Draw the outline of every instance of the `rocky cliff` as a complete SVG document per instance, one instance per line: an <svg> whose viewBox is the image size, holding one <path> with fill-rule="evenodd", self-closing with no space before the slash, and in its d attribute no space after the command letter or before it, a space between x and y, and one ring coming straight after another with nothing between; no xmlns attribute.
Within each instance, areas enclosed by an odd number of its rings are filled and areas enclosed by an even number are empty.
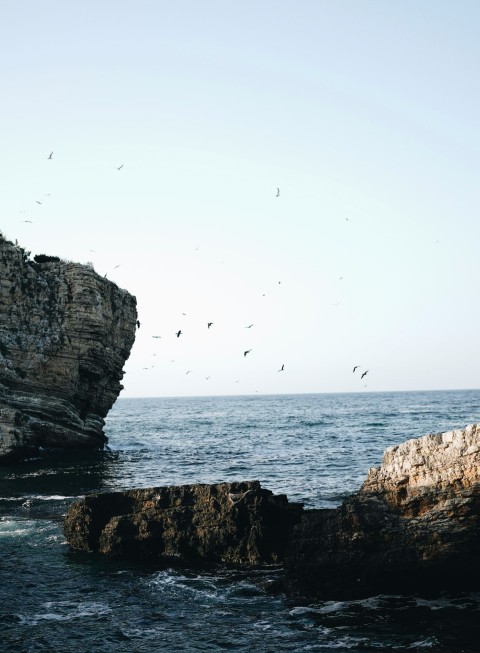
<svg viewBox="0 0 480 653"><path fill-rule="evenodd" d="M104 419L122 388L123 367L134 341L137 316L135 298L95 272L92 267L41 255L30 261L29 254L0 235L0 462L24 457L42 447L100 447L107 441L103 431Z"/></svg>
<svg viewBox="0 0 480 653"><path fill-rule="evenodd" d="M468 590L480 588L480 555L478 545L480 537L480 426L472 425L463 430L428 435L386 450L381 467L371 469L360 491L349 498L337 509L305 511L301 522L294 530L286 556L285 571L286 584L290 594L298 597L335 599L365 596L383 592L419 592L454 589Z"/></svg>

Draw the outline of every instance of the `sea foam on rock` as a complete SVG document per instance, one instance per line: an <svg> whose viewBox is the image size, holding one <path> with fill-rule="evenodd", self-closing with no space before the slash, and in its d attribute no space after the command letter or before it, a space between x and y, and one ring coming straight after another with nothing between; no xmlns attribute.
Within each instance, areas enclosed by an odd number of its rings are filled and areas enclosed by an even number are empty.
<svg viewBox="0 0 480 653"><path fill-rule="evenodd" d="M103 431L104 419L122 388L123 366L134 342L137 316L135 297L96 273L90 265L62 261L58 257L41 255L31 261L27 252L0 235L0 463L16 460L36 452L39 447L82 448L101 448L107 440Z"/></svg>

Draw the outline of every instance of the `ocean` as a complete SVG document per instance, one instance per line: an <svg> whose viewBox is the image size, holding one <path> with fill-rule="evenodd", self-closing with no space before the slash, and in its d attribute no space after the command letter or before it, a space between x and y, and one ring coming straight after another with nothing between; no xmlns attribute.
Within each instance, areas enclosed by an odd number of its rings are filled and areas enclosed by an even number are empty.
<svg viewBox="0 0 480 653"><path fill-rule="evenodd" d="M265 591L265 581L278 578L280 570L267 568L250 571L221 567L217 573L186 568L176 569L107 559L70 550L62 533L62 519L70 503L89 493L137 487L259 479L266 488L312 507L336 507L346 495L358 490L370 467L379 465L385 448L411 438L462 427L480 420L480 390L458 391L127 399L119 398L107 419L108 449L95 452L43 452L22 464L0 467L0 651L14 652L198 652L238 651L247 653L416 651L476 652L480 650L480 592L431 596L380 595L353 601L326 601L299 606L281 594L271 595Z"/></svg>

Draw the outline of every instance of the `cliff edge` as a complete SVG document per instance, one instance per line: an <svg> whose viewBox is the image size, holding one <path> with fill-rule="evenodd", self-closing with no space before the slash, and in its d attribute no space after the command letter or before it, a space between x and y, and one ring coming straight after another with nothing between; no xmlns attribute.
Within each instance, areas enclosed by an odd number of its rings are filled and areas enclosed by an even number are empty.
<svg viewBox="0 0 480 653"><path fill-rule="evenodd" d="M0 463L16 460L37 451L39 447L86 448L100 448L107 440L103 431L104 419L122 388L123 366L134 342L137 317L135 297L96 273L91 266L62 261L57 257L40 255L31 260L25 250L9 241L0 234Z"/></svg>

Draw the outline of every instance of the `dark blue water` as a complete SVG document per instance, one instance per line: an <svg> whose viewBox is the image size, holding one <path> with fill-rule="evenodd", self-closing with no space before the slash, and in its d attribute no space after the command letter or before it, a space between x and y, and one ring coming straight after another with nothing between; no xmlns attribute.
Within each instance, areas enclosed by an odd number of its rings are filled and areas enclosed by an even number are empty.
<svg viewBox="0 0 480 653"><path fill-rule="evenodd" d="M62 518L70 503L89 492L157 485L259 479L265 487L304 502L307 507L337 506L348 493L358 489L369 467L379 464L385 448L409 438L465 426L480 419L480 391L391 393L154 399L119 399L106 422L111 449L100 452L43 453L38 458L0 470L0 651L50 651L134 652L173 651L229 651L271 653L290 651L459 651L480 651L480 593L434 597L378 596L359 601L323 602L309 606L292 605L283 595L272 596L264 591L264 581L277 577L278 571L266 569L254 572L225 569L214 575L191 569L171 570L119 562L70 551L62 534Z"/></svg>

